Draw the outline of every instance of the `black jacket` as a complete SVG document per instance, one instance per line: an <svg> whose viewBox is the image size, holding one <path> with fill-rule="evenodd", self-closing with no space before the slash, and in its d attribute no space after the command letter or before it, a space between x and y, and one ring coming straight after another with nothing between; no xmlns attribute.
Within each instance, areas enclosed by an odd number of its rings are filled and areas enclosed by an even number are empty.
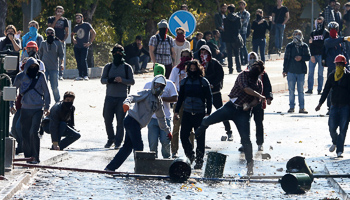
<svg viewBox="0 0 350 200"><path fill-rule="evenodd" d="M340 106L345 105L350 105L350 75L348 72L344 74L342 78L338 81L335 81L334 74L336 72L332 71L329 75L326 82L322 95L319 101L319 104L323 104L327 98L328 94L332 88L331 103L332 105L336 105Z"/></svg>
<svg viewBox="0 0 350 200"><path fill-rule="evenodd" d="M205 77L209 82L212 87L211 89L213 94L214 94L220 91L223 85L224 73L222 65L214 58L212 58L210 62L209 62L207 66L203 66L205 67ZM203 45L200 49L200 50L205 49L206 50L212 55L212 53L208 45ZM200 51L198 53L198 57L200 57Z"/></svg>
<svg viewBox="0 0 350 200"><path fill-rule="evenodd" d="M237 38L240 31L241 27L240 17L236 14L232 13L229 13L225 19L223 20L224 24L224 30L222 38L224 42L233 43L237 42Z"/></svg>
<svg viewBox="0 0 350 200"><path fill-rule="evenodd" d="M271 23L273 22L269 21L271 22L264 21L263 23L259 24L258 25L258 20L257 22L256 20L252 22L251 30L252 29L254 30L253 34L253 38L252 38L253 40L258 39L264 39L266 38L265 33L266 35L266 30L270 30L271 28Z"/></svg>
<svg viewBox="0 0 350 200"><path fill-rule="evenodd" d="M135 42L131 44L130 44L125 47L126 61L127 62L132 58L134 57L138 57L142 54L140 53L144 53L144 54L149 56L149 53L143 46L140 50L137 46L136 42Z"/></svg>
<svg viewBox="0 0 350 200"><path fill-rule="evenodd" d="M317 29L311 32L313 33L309 34L313 41L309 46L310 46L310 50L311 56L322 55L324 55L325 50L324 45L324 40L329 37L329 33L323 28L319 29L321 30L317 30Z"/></svg>
<svg viewBox="0 0 350 200"><path fill-rule="evenodd" d="M307 67L305 62L310 60L310 53L309 48L307 44L303 42L301 46L297 48L296 44L292 42L290 42L286 47L283 66L283 72L288 73L288 72L296 74L306 74L307 72ZM301 56L303 58L299 61L296 61L295 58L297 56Z"/></svg>

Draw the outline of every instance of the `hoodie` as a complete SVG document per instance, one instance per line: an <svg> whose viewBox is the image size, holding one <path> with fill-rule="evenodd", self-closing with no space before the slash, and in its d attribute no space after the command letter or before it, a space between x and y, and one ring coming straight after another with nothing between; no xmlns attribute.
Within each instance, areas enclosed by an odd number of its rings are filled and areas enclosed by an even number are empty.
<svg viewBox="0 0 350 200"><path fill-rule="evenodd" d="M232 13L229 13L225 19L223 20L225 29L224 28L223 36L223 40L224 42L233 43L237 41L237 38L240 31L241 27L240 17L236 14Z"/></svg>
<svg viewBox="0 0 350 200"><path fill-rule="evenodd" d="M30 90L24 94L21 101L22 107L22 108L27 109L41 109L44 107L45 109L49 109L50 103L50 96L44 72L38 71L38 73L42 73L41 74L35 86L35 90L33 89ZM35 64L39 66L39 63L33 58L29 58L29 59L24 66L24 71L17 74L13 85L17 88L19 88L19 93L22 94L28 89L31 84L33 80L27 75L27 71L29 67L33 64Z"/></svg>
<svg viewBox="0 0 350 200"><path fill-rule="evenodd" d="M54 70L58 70L59 68L59 64L63 59L64 54L63 52L63 48L60 41L55 39L52 44L48 44L48 42L47 41L43 41L39 49L39 57L45 64L46 69L47 71Z"/></svg>
<svg viewBox="0 0 350 200"><path fill-rule="evenodd" d="M208 45L203 45L198 52L198 56L200 59L200 50L207 50L211 56L212 57L210 61L204 66L205 70L205 77L209 82L211 86L212 94L219 93L221 89L223 86L224 73L222 65L214 58L213 59L212 53Z"/></svg>
<svg viewBox="0 0 350 200"><path fill-rule="evenodd" d="M129 107L131 103L135 103L135 105L128 111L128 115L132 117L139 123L142 128L146 126L151 120L153 114L155 113L156 116L158 120L159 128L168 133L170 132L170 128L167 126L164 112L163 108L163 104L162 100L160 96L156 96L152 94L152 90L154 89L154 84L155 78L152 82L152 86L151 89L145 89L140 91L135 95L130 95L125 99L123 103L129 105Z"/></svg>

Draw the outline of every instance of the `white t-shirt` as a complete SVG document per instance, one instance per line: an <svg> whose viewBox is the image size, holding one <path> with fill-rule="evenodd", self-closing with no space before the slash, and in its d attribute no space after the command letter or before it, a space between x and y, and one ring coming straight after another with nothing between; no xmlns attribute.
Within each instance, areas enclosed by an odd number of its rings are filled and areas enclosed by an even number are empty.
<svg viewBox="0 0 350 200"><path fill-rule="evenodd" d="M179 72L179 68L175 67L172 70L171 74L170 75L169 80L173 82L174 83L175 83L177 90L178 92L180 89L180 84L181 80L187 77L187 74L185 70L181 70L180 74Z"/></svg>
<svg viewBox="0 0 350 200"><path fill-rule="evenodd" d="M176 52L175 62L173 66L175 67L180 63L181 59L181 52L182 50L188 48L186 49L190 49L190 45L191 46L189 41L185 40L184 44L182 46L178 46L175 41L174 39L175 46L174 44L174 46L175 54Z"/></svg>
<svg viewBox="0 0 350 200"><path fill-rule="evenodd" d="M165 87L162 95L160 96L163 97L167 97L178 96L178 94L176 90L176 88L173 82L169 80L167 80L167 82L166 87ZM163 102L164 110L165 115L167 119L171 119L170 104L169 102ZM149 82L145 84L144 89L151 89L152 85L152 82ZM153 113L152 118L157 118L155 114L154 115Z"/></svg>

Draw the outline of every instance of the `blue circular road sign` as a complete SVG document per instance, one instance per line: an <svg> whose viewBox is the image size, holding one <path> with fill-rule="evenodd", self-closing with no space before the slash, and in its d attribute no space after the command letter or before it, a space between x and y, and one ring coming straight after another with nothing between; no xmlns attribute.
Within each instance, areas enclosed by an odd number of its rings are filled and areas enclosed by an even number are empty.
<svg viewBox="0 0 350 200"><path fill-rule="evenodd" d="M170 32L175 36L176 36L176 32L175 30L180 27L184 28L186 32L186 38L192 35L195 30L196 26L196 20L192 13L183 10L179 10L171 15L171 16L168 23Z"/></svg>

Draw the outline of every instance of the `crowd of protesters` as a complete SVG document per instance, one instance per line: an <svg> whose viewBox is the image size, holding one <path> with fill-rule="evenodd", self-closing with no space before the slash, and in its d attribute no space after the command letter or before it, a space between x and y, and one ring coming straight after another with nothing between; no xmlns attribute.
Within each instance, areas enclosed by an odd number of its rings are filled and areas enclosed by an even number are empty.
<svg viewBox="0 0 350 200"><path fill-rule="evenodd" d="M179 137L185 154L191 163L195 161L194 169L202 169L205 152L205 130L212 124L223 122L227 136L227 141L233 141L232 131L229 120L233 121L239 133L242 146L238 149L245 154L249 176L253 174L254 165L250 135L250 117L254 115L258 151L263 151L263 128L264 110L273 100L271 83L265 65L266 32L274 26L275 32L275 43L278 54L282 53L284 30L290 15L287 7L283 6L283 0L277 0L270 17L265 17L262 9L257 9L255 13L256 19L251 22L246 1L240 0L238 6L222 4L214 19L216 29L212 31L199 32L191 39L185 38L186 30L180 26L175 32L175 39L168 34L168 22L163 19L158 24L158 31L149 40L148 48L143 46L141 36L135 37L135 42L124 47L118 43L112 48L113 62L105 65L102 72L101 83L106 85L106 94L103 111L107 136L107 142L104 147L119 149L118 153L105 169L113 171L120 167L133 150L144 151L141 129L147 125L148 133L149 149L158 155L158 139L161 144L161 153L163 158L178 158ZM65 39L69 36L67 19L63 17L64 7L56 6L55 16L49 17L46 32L46 40L38 33L39 25L35 20L28 23L29 32L22 37L22 41L16 37L17 31L13 25L7 25L5 32L6 37L0 40L0 50L22 51L20 69L13 83L20 90L17 100L11 104L11 111L15 114L11 131L18 143L16 153L24 152L24 157L34 157L33 164L39 163L40 138L37 132L51 132L52 150L62 150L80 138L80 134L74 128L74 93L68 90L61 101L58 86L58 80L63 80ZM328 5L315 21L315 28L308 37L299 30L294 30L291 41L285 48L282 76L287 77L289 93L289 113L295 112L295 85L297 85L299 108L299 113L306 114L304 91L305 75L308 71L308 89L306 93L312 94L314 83L314 71L318 63L318 81L317 94L321 96L316 112L326 100L329 108L329 129L332 140L330 151L336 151L338 157L342 157L344 142L349 122L350 108L350 74L347 66L350 49L350 3L344 4L344 16L340 13L341 4L335 0L330 0ZM79 76L75 80L89 80L87 68L87 52L95 37L96 33L90 24L84 21L83 14L77 13L75 17L76 24L72 32L72 38ZM227 60L229 74L233 74L233 55L238 76L229 95L230 100L223 105L221 90L223 86L225 60ZM148 73L147 65L149 61L153 64L154 79L136 94L129 94L131 85L135 84L134 74ZM56 104L49 110L50 98L47 83L49 79ZM251 30L253 51L248 53L246 42ZM323 90L323 67L328 67L326 84ZM115 131L113 126L114 116L117 122ZM180 8L188 11L187 4ZM212 114L212 106L217 109ZM171 133L171 121L173 125L173 133ZM340 132L339 136L336 131L339 126ZM309 62L309 71L305 62ZM173 119L170 113L173 107ZM43 115L47 116L42 120Z"/></svg>

